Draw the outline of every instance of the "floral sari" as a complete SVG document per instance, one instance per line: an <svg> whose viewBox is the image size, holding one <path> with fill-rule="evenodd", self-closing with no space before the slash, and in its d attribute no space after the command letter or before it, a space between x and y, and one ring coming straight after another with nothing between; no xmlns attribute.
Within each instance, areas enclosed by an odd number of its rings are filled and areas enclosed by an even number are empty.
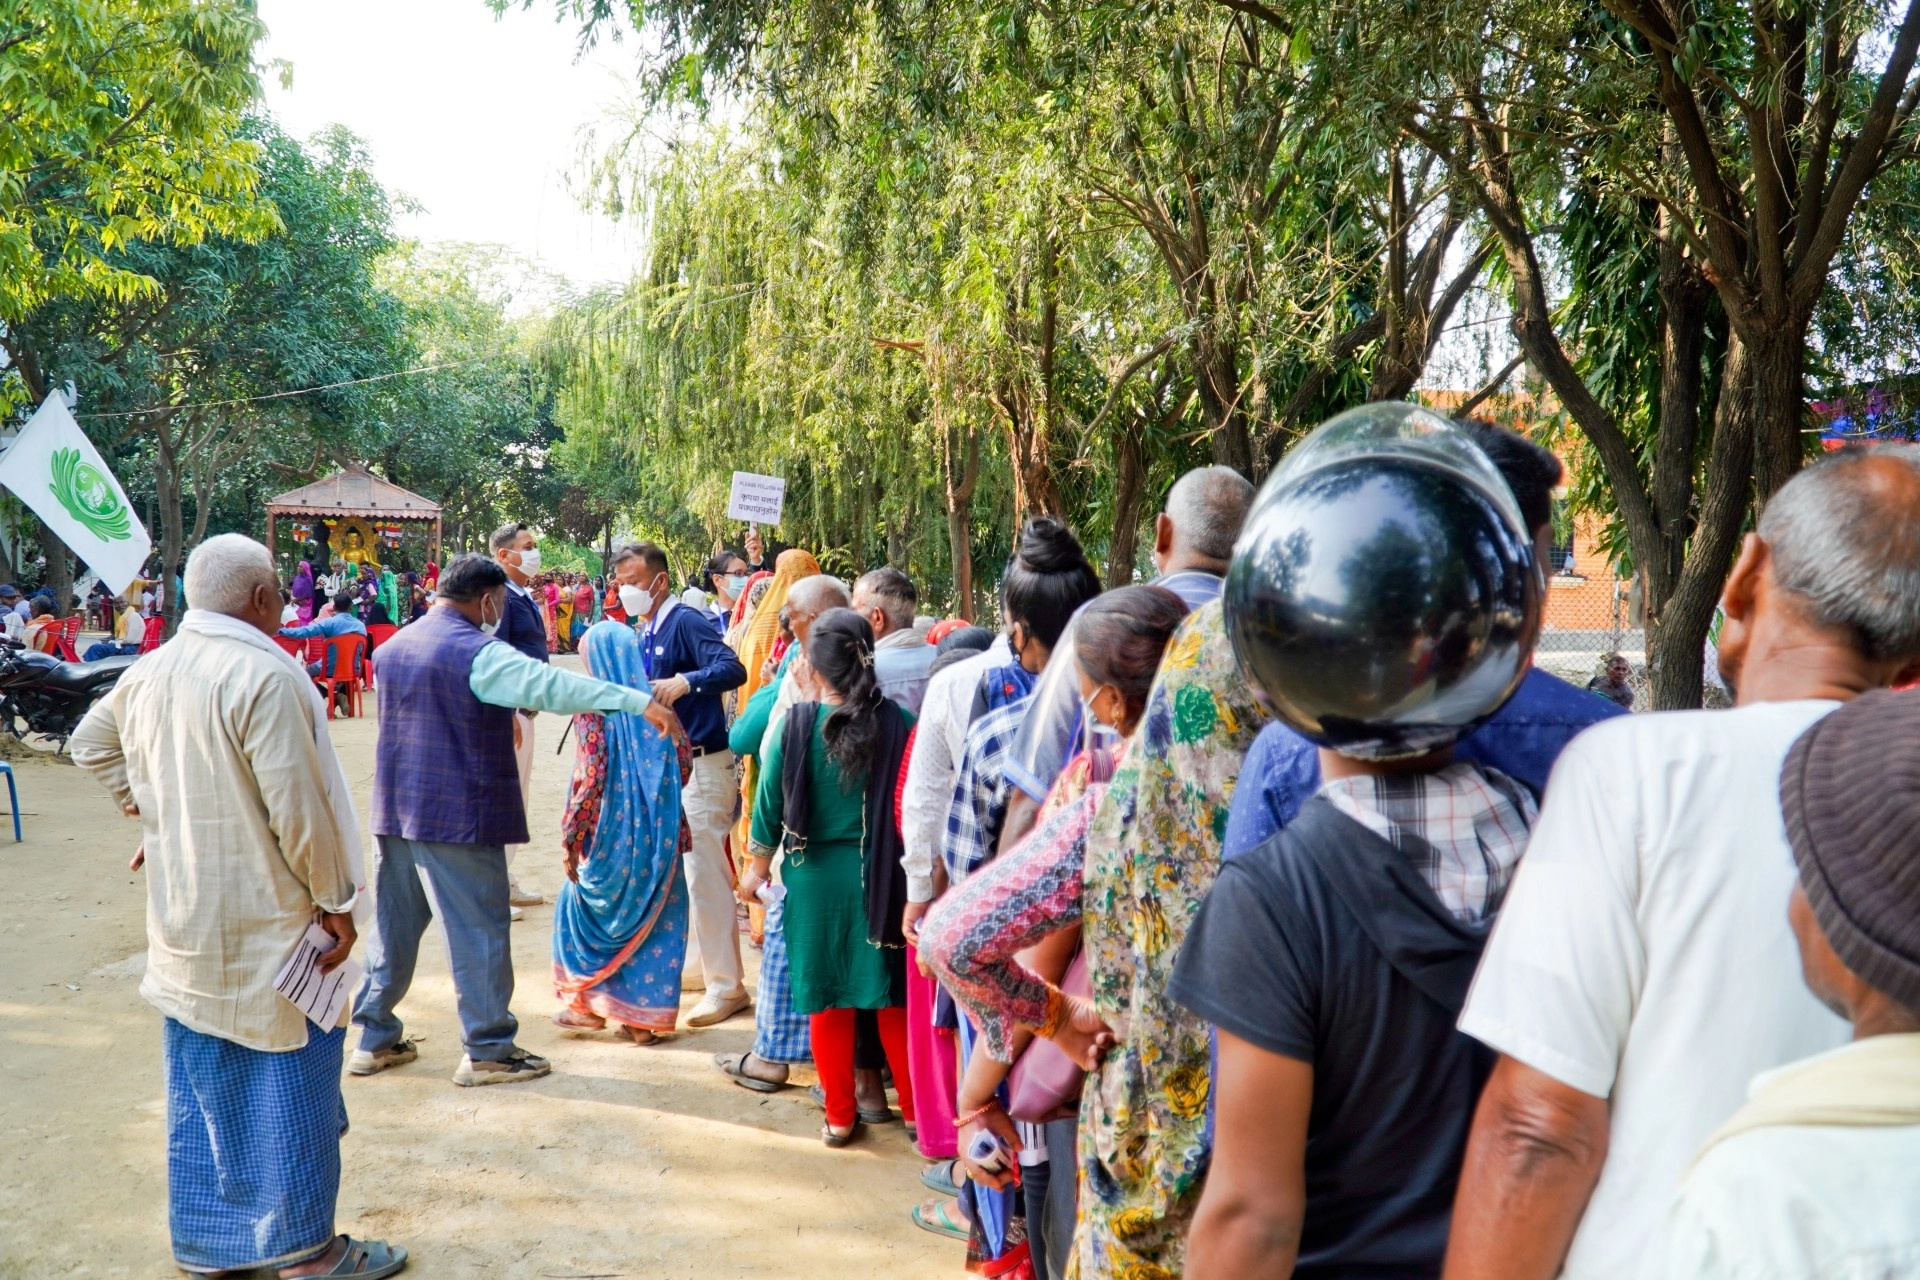
<svg viewBox="0 0 1920 1280"><path fill-rule="evenodd" d="M1116 1029L1118 1043L1086 1082L1079 1115L1080 1217L1069 1275L1149 1280L1178 1276L1183 1270L1186 1240L1210 1153L1204 1129L1211 1082L1208 1026L1169 999L1167 990L1184 938L1219 869L1225 825L1241 762L1266 720L1236 665L1218 601L1197 610L1177 631L1167 650L1140 726L1095 815L1088 833L1083 892L1083 939L1096 1008Z"/></svg>
<svg viewBox="0 0 1920 1280"><path fill-rule="evenodd" d="M674 1029L688 934L688 894L680 855L690 846L681 805L681 788L691 769L689 756L637 714L577 715L578 751L563 829L565 849L578 856L578 880L565 883L555 904L552 947L556 995L573 1010L659 1033ZM588 632L587 667L598 678L637 688L646 684L638 639L631 628L607 621Z"/></svg>

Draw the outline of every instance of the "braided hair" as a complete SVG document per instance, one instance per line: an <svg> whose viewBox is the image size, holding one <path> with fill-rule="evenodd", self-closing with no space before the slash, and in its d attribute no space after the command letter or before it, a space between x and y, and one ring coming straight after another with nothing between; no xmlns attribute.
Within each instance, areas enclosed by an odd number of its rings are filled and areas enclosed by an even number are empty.
<svg viewBox="0 0 1920 1280"><path fill-rule="evenodd" d="M874 670L874 636L868 621L848 607L828 609L813 622L806 641L806 655L814 670L844 701L832 709L821 728L828 758L848 777L865 775L872 766L879 735L877 714L884 699Z"/></svg>

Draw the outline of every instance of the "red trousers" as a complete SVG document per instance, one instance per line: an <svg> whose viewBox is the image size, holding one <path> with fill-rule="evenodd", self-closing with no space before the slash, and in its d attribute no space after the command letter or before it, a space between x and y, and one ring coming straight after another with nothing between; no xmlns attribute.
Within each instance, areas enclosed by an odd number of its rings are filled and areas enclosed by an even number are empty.
<svg viewBox="0 0 1920 1280"><path fill-rule="evenodd" d="M855 1039L855 1009L845 1008L810 1014L811 1051L825 1097L828 1124L839 1129L853 1125L857 1118L854 1081ZM906 1010L897 1007L875 1010L882 1044L891 1070L902 1117L908 1124L915 1121L907 1043Z"/></svg>

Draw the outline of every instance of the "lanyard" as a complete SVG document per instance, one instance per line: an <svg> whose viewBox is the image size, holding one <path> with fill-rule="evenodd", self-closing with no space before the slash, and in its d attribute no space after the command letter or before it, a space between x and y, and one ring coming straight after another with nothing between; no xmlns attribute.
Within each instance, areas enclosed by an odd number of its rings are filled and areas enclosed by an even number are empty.
<svg viewBox="0 0 1920 1280"><path fill-rule="evenodd" d="M652 673L653 663L653 636L654 628L651 619L643 634L642 647L643 670L650 681L653 677Z"/></svg>

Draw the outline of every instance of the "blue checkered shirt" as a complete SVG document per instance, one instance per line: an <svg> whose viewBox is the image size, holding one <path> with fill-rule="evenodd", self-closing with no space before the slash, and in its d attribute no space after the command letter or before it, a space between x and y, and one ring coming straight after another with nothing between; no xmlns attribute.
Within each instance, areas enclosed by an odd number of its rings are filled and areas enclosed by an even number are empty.
<svg viewBox="0 0 1920 1280"><path fill-rule="evenodd" d="M1029 695L981 714L968 728L948 814L942 853L951 883L957 884L992 859L1008 806L1010 784L1004 768L1017 739L1021 722L1032 699Z"/></svg>

